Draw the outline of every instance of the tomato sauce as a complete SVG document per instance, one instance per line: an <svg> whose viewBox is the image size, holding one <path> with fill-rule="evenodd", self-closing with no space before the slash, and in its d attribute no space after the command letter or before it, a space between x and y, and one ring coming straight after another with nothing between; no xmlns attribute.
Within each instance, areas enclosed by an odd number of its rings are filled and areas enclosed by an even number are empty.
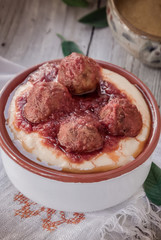
<svg viewBox="0 0 161 240"><path fill-rule="evenodd" d="M70 113L58 112L54 112L46 119L42 123L34 124L30 122L24 117L23 110L25 103L26 105L27 98L26 94L25 94L16 98L16 119L15 126L19 129L21 129L27 133L38 132L44 139L44 145L51 146L59 150L65 154L69 161L77 163L81 163L85 160L89 160L93 158L97 155L101 153L109 152L117 148L119 141L124 137L116 136L110 136L106 130L106 126L102 125L100 130L102 135L104 136L104 146L102 150L95 151L88 153L72 153L66 152L64 148L61 147L58 141L57 136L59 129L60 125L65 119L71 115L79 116L86 115L90 114L99 121L98 115L102 107L106 105L110 98L114 98L117 97L122 98L126 98L126 95L122 93L112 84L101 80L99 85L96 90L92 93L87 94L78 96L72 95L73 103L73 107ZM43 81L49 81L49 78L44 78Z"/></svg>

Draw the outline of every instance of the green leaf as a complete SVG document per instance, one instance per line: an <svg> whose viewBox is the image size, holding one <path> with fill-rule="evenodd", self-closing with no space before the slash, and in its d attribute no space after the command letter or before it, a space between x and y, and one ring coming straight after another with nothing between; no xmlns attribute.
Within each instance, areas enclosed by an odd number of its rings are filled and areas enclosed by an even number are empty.
<svg viewBox="0 0 161 240"><path fill-rule="evenodd" d="M62 49L64 56L68 56L69 55L73 52L75 52L79 53L84 54L80 49L78 45L74 42L72 41L68 41L61 35L57 33L57 36L61 39L62 43L61 42Z"/></svg>
<svg viewBox="0 0 161 240"><path fill-rule="evenodd" d="M152 163L150 171L146 180L145 181L143 186L147 196L153 203L159 206L161 205L161 170L156 164Z"/></svg>
<svg viewBox="0 0 161 240"><path fill-rule="evenodd" d="M99 28L103 28L108 26L106 12L106 7L103 7L95 11L90 13L91 14L86 15L80 19L79 18L79 22L86 24L92 25L94 27Z"/></svg>
<svg viewBox="0 0 161 240"><path fill-rule="evenodd" d="M83 53L79 48L77 44L71 41L63 41L62 44L62 49L64 56L68 56L69 55L73 52L75 52L83 54Z"/></svg>
<svg viewBox="0 0 161 240"><path fill-rule="evenodd" d="M56 35L63 41L67 41L66 40L62 35L57 33Z"/></svg>
<svg viewBox="0 0 161 240"><path fill-rule="evenodd" d="M87 7L89 5L87 1L85 0L62 0L64 3L70 6L79 7Z"/></svg>

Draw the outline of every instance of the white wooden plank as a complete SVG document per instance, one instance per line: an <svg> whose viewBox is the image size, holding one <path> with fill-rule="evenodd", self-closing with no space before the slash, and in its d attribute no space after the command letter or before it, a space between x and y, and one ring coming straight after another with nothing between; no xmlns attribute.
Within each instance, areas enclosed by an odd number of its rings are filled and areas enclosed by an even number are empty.
<svg viewBox="0 0 161 240"><path fill-rule="evenodd" d="M110 61L113 53L112 51L114 43L112 42L114 41L109 28L105 28L103 29L95 29L89 52L89 56L93 58L105 61Z"/></svg>
<svg viewBox="0 0 161 240"><path fill-rule="evenodd" d="M139 74L138 76L149 88L155 97L160 108L161 104L161 70L155 69L150 68L142 64L141 63L140 68ZM161 107L160 110L161 112Z"/></svg>
<svg viewBox="0 0 161 240"><path fill-rule="evenodd" d="M63 56L60 45L60 41L56 35L56 33L59 33L66 37L67 39L75 41L79 44L81 49L86 53L91 33L91 29L89 26L81 24L77 22L78 19L94 9L97 4L97 0L90 4L89 8L73 8L66 5L60 0L53 1L49 0L44 1L42 0L38 0L32 1L32 5L30 0L22 1L18 1L7 0L4 4L13 6L8 9L8 13L6 13L7 7L3 10L3 18L7 15L4 25L4 18L0 22L1 28L0 41L6 43L5 47L0 46L0 55L1 55L17 63L19 63L25 66L30 66L37 63L51 59L57 58ZM2 10L0 8L0 16Z"/></svg>

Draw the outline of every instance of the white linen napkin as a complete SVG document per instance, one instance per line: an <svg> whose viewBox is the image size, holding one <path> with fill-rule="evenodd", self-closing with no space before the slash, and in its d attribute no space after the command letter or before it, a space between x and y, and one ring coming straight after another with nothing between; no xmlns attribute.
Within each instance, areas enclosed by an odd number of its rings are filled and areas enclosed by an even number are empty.
<svg viewBox="0 0 161 240"><path fill-rule="evenodd" d="M5 172L0 159L0 239L7 240L30 240L34 239L45 240L53 239L62 240L87 240L128 240L139 239L144 240L161 239L161 208L158 207L150 203L146 196L144 191L142 188L132 197L125 202L114 207L97 212L87 213L74 213L59 211L47 208L35 203L28 199L19 192L16 189L9 180ZM0 57L0 90L7 81L13 78L13 76L19 72L24 70L25 68ZM161 138L153 156L153 161L161 167ZM158 239L156 233L157 231Z"/></svg>

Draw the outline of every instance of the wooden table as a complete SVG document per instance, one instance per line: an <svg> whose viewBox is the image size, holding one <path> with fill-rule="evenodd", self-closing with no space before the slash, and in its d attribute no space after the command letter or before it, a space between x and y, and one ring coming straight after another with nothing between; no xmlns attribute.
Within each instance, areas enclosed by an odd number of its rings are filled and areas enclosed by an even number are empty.
<svg viewBox="0 0 161 240"><path fill-rule="evenodd" d="M96 29L86 25L81 24L77 20L89 12L97 8L98 4L101 6L105 5L106 1L102 0L93 0L88 8L73 8L66 5L60 0L0 0L0 55L12 61L27 67L44 61L63 57L60 40L56 35L58 33L64 36L66 39L74 41L78 44L85 54L93 58L110 62L120 66L131 72L141 79L150 89L154 95L160 108L161 105L161 70L158 70L147 67L126 52L114 39L109 28L100 29ZM158 238L156 239L161 239L161 233L157 232Z"/></svg>

